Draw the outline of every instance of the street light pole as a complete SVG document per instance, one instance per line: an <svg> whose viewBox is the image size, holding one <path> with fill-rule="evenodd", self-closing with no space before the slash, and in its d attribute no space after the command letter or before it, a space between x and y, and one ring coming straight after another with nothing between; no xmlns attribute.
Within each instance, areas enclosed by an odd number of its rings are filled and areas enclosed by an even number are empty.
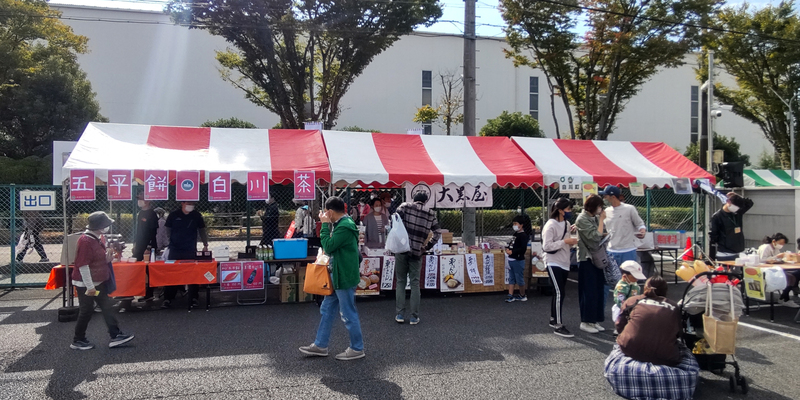
<svg viewBox="0 0 800 400"><path fill-rule="evenodd" d="M800 92L796 92L788 102L781 97L774 89L771 89L776 96L788 107L787 116L789 120L790 151L791 182L792 187L796 186L795 185L795 136L794 132L795 128L795 122L794 115L792 111L792 105L797 96Z"/></svg>

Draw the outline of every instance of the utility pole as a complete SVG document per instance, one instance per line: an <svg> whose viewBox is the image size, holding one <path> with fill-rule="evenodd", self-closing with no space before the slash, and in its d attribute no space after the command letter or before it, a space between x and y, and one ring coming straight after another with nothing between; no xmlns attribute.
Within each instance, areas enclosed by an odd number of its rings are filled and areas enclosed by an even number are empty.
<svg viewBox="0 0 800 400"><path fill-rule="evenodd" d="M795 121L794 114L792 109L792 105L797 96L800 92L796 91L792 97L788 102L785 100L773 89L773 93L787 106L788 110L786 114L787 118L789 121L790 154L791 182L792 187L796 186L795 185L795 177L794 173L795 169Z"/></svg>
<svg viewBox="0 0 800 400"><path fill-rule="evenodd" d="M463 74L464 96L464 136L476 136L476 46L476 0L465 0L464 58ZM475 208L465 207L463 210L463 227L462 240L467 246L475 245L476 241L476 213Z"/></svg>
<svg viewBox="0 0 800 400"><path fill-rule="evenodd" d="M707 137L708 143L707 150L708 148L707 163L707 171L712 175L714 175L713 160L714 147L713 146L714 141L713 137L714 133L713 123L714 119L713 109L714 99L714 85L713 81L714 75L714 54L713 50L708 50L708 72L709 70L707 93L708 91L708 132Z"/></svg>

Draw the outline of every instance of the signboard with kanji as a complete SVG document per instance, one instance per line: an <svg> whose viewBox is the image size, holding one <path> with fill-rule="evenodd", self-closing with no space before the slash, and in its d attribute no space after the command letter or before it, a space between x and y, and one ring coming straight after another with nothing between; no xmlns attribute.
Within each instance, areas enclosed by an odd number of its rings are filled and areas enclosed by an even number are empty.
<svg viewBox="0 0 800 400"><path fill-rule="evenodd" d="M425 206L432 208L452 208L475 207L491 207L493 204L493 195L491 186L479 184L474 186L469 184L461 186L455 184L451 184L444 186L439 184L429 185L422 183L416 185L406 184L405 189L408 202L412 202L415 194L419 192L423 192L427 194L429 199Z"/></svg>
<svg viewBox="0 0 800 400"><path fill-rule="evenodd" d="M96 197L95 190L95 174L94 170L70 170L70 201L94 201Z"/></svg>
<svg viewBox="0 0 800 400"><path fill-rule="evenodd" d="M231 176L230 172L208 172L209 179L208 182L208 202L219 202L221 201L226 202L231 201Z"/></svg>
<svg viewBox="0 0 800 400"><path fill-rule="evenodd" d="M128 201L132 200L132 174L130 170L108 170L107 195L107 200L112 201Z"/></svg>
<svg viewBox="0 0 800 400"><path fill-rule="evenodd" d="M176 201L199 201L199 171L177 171L176 176Z"/></svg>
<svg viewBox="0 0 800 400"><path fill-rule="evenodd" d="M562 193L573 193L582 194L582 184L583 180L579 177L567 176L561 176L559 179L559 191Z"/></svg>
<svg viewBox="0 0 800 400"><path fill-rule="evenodd" d="M247 200L269 200L269 172L247 172Z"/></svg>
<svg viewBox="0 0 800 400"><path fill-rule="evenodd" d="M316 191L315 186L316 179L315 179L315 171L294 171L294 200L315 200Z"/></svg>
<svg viewBox="0 0 800 400"><path fill-rule="evenodd" d="M144 170L144 200L169 200L169 194L168 189L169 187L169 175L167 170Z"/></svg>
<svg viewBox="0 0 800 400"><path fill-rule="evenodd" d="M36 191L24 190L20 192L19 199L19 209L23 211L54 211L56 207L55 191Z"/></svg>

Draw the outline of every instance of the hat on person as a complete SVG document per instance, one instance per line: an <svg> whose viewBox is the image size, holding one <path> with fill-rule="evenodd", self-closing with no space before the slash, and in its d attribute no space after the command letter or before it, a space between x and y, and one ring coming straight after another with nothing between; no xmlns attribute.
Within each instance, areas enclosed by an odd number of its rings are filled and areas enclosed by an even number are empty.
<svg viewBox="0 0 800 400"><path fill-rule="evenodd" d="M103 229L109 226L114 223L114 220L108 217L107 213L100 211L98 211L91 214L87 217L88 224L85 228L91 231L95 231Z"/></svg>
<svg viewBox="0 0 800 400"><path fill-rule="evenodd" d="M621 193L620 189L616 186L610 185L605 188L605 190L598 194L602 195L600 196L604 196L608 195L609 196L620 197Z"/></svg>
<svg viewBox="0 0 800 400"><path fill-rule="evenodd" d="M637 279L640 280L644 280L648 278L643 274L641 265L635 261L629 260L622 263L620 269L629 273Z"/></svg>

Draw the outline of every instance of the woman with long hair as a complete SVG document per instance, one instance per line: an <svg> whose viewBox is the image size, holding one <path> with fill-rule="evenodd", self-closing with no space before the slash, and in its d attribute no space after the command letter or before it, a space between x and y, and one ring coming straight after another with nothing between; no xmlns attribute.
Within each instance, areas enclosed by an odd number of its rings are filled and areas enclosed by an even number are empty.
<svg viewBox="0 0 800 400"><path fill-rule="evenodd" d="M553 328L556 335L564 337L571 337L575 336L563 325L562 312L565 286L570 267L570 246L577 244L578 240L569 236L572 227L569 222L572 212L572 202L566 198L559 198L552 207L550 214L550 218L544 226L542 236L544 256L544 261L553 284L554 292L551 303L551 313L549 326Z"/></svg>
<svg viewBox="0 0 800 400"><path fill-rule="evenodd" d="M604 287L605 282L604 271L596 267L591 257L591 252L600 248L602 240L606 235L604 224L606 216L603 206L603 199L597 195L593 194L586 198L583 211L577 218L576 223L579 239L578 248L579 282L579 299L581 319L580 330L590 333L597 333L606 329L599 324L604 321L604 298L606 294Z"/></svg>

